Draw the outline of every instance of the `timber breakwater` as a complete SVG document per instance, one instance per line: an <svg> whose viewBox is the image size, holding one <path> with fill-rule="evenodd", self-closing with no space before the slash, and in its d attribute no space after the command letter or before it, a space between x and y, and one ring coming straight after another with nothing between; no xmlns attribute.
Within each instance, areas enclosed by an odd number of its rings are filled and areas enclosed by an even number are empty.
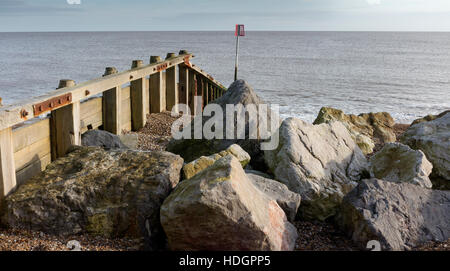
<svg viewBox="0 0 450 271"><path fill-rule="evenodd" d="M179 55L168 54L166 59L151 57L150 65L144 66L142 61L133 61L131 70L119 73L112 67L106 69L104 77L78 85L69 80L62 81L58 90L25 103L0 109L1 143L1 220L4 227L39 232L56 236L99 236L106 239L125 238L140 241L140 249L195 251L213 250L278 251L301 250L315 241L307 238L307 225L332 225L329 235L344 240L345 247L333 246L325 249L366 249L367 244L378 244L382 250L415 250L431 242L445 244L450 237L450 194L448 190L450 178L450 112L427 117L398 132L399 128L388 113L370 113L354 116L332 108L323 108L313 125L298 118L280 119L269 110L256 111L257 119L265 119L264 123L276 123L275 129L270 129L271 138L251 137L251 130L263 126L261 122L253 123L250 115L236 116L235 106L263 108L264 102L247 82L238 79L228 89L190 62L193 55L182 50ZM182 104L187 105L193 121L183 128L195 132L195 122L205 127L210 123L215 123L215 137L171 139L164 151L141 151L138 144L131 144L121 135L127 131L142 131L146 129L148 113L160 113ZM222 117L206 113L208 105L213 105L226 115L232 115L231 122ZM278 144L272 148L262 148L263 144L275 137ZM229 134L237 135L244 129L244 136L233 139ZM49 113L46 118L36 118Z"/></svg>

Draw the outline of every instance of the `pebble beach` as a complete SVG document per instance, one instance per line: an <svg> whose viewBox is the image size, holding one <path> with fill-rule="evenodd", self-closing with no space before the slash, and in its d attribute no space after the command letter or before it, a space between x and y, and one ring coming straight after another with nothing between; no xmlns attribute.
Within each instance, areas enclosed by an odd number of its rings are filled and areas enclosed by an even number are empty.
<svg viewBox="0 0 450 271"><path fill-rule="evenodd" d="M143 240L137 239L109 239L84 235L63 237L50 235L39 232L33 232L16 229L6 229L0 227L0 251L68 251L72 250L68 246L69 241L75 240L80 243L82 251L138 251L143 249ZM331 223L299 221L295 223L299 236L295 249L297 251L353 251L362 250L355 243ZM145 151L161 151L165 149L171 137L171 125L177 118L171 116L169 112L148 115L148 120L146 126L136 133L138 138L138 149ZM442 243L436 243L432 242L416 249L420 251L450 251L450 239L446 242ZM401 124L395 126L395 133L399 136L410 126ZM376 149L381 149L383 145L377 144Z"/></svg>

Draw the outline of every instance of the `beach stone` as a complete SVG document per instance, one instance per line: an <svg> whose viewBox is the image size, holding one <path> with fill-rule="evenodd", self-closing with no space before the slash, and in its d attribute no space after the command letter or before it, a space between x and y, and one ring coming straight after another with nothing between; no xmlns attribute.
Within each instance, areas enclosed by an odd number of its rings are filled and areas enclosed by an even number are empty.
<svg viewBox="0 0 450 271"><path fill-rule="evenodd" d="M228 155L218 160L211 166L188 180L181 182L174 191L165 201L161 208L161 222L167 235L170 248L177 251L272 251L293 250L297 237L297 232L294 226L288 222L285 214L278 204L256 188L246 175L240 163L234 156Z"/></svg>
<svg viewBox="0 0 450 271"><path fill-rule="evenodd" d="M203 156L190 163L186 164L183 168L184 178L189 179L201 171L205 169L213 164L218 160L223 157L228 155L232 155L238 159L241 164L243 168L247 166L251 160L250 155L243 150L239 145L234 144L225 150L213 155L209 156Z"/></svg>
<svg viewBox="0 0 450 271"><path fill-rule="evenodd" d="M296 118L287 118L280 127L280 143L278 149L271 151L264 151L267 164L277 180L287 185L290 190L301 195L302 201L300 208L300 214L307 219L317 219L323 221L335 214L344 196L354 188L360 180L368 175L368 164L365 156L353 140L345 126L340 122L333 122L329 124L312 125Z"/></svg>
<svg viewBox="0 0 450 271"><path fill-rule="evenodd" d="M412 126L420 123L432 121L442 117L448 113L450 113L450 110L448 110L438 115L428 115L422 118L416 120L410 125Z"/></svg>
<svg viewBox="0 0 450 271"><path fill-rule="evenodd" d="M375 179L362 181L357 187L344 198L339 214L336 218L337 224L356 242L364 249L370 240L380 241L383 250L410 250L431 241L444 242L450 238L450 192L433 190L407 183L393 183Z"/></svg>
<svg viewBox="0 0 450 271"><path fill-rule="evenodd" d="M159 219L159 210L164 200L178 183L183 162L182 157L166 152L143 152L127 150L107 151L98 147L76 147L74 151L50 164L45 171L21 186L5 199L6 212L2 220L10 227L36 231L65 236L81 234L89 234L109 238L123 237L138 238L145 238L147 249L157 249L165 245L164 235Z"/></svg>
<svg viewBox="0 0 450 271"><path fill-rule="evenodd" d="M215 139L211 140L205 139L188 139L178 140L172 139L168 145L167 150L173 153L178 154L184 158L187 163L191 162L202 156L208 156L219 152L234 144L241 146L252 158L250 162L252 169L264 171L268 168L264 163L263 153L261 150L261 140L257 140L249 139L249 129L250 123L248 118L245 119L245 139L226 139L227 126L226 121L227 105L236 105L240 104L244 106L253 105L257 107L261 104L266 104L246 81L242 80L238 80L232 83L223 96L211 102L220 106L224 112L223 121L223 139ZM203 125L212 117L205 117L198 116L195 118L202 118ZM234 132L236 135L237 125L237 118L235 113L234 128ZM271 116L269 107L268 120L270 124ZM192 134L194 134L194 125L191 124ZM277 115L277 123L280 121Z"/></svg>
<svg viewBox="0 0 450 271"><path fill-rule="evenodd" d="M120 137L116 135L106 131L100 130L90 130L88 131L82 135L82 145L84 146L95 147L101 147L108 150L115 149L128 149L128 147L122 143Z"/></svg>
<svg viewBox="0 0 450 271"><path fill-rule="evenodd" d="M139 141L139 134L135 133L127 133L119 136L120 139L123 144L128 148L133 150L137 150L138 149Z"/></svg>
<svg viewBox="0 0 450 271"><path fill-rule="evenodd" d="M446 113L441 117L431 121L419 123L410 127L403 135L400 139L401 142L416 150L421 150L426 156L428 160L432 163L433 167L432 177L438 177L450 181L450 113Z"/></svg>
<svg viewBox="0 0 450 271"><path fill-rule="evenodd" d="M247 175L255 186L262 192L271 199L275 200L278 204L284 211L287 217L290 222L294 222L301 202L301 196L298 194L290 191L287 186L277 181L253 174L247 174Z"/></svg>
<svg viewBox="0 0 450 271"><path fill-rule="evenodd" d="M371 157L369 167L372 178L383 179L381 180L397 183L405 182L414 184L431 189L432 185L431 181L429 178L433 168L432 164L428 161L424 153L420 151L413 150L409 147L400 143L387 143L380 152Z"/></svg>
<svg viewBox="0 0 450 271"><path fill-rule="evenodd" d="M341 121L349 131L352 137L361 149L365 155L372 153L375 147L375 142L386 143L396 142L396 136L394 130L395 122L389 113L381 112L383 113L370 113L360 114L359 116L346 114L341 110L328 107L323 107L320 111L314 123L315 124L329 123L335 121Z"/></svg>

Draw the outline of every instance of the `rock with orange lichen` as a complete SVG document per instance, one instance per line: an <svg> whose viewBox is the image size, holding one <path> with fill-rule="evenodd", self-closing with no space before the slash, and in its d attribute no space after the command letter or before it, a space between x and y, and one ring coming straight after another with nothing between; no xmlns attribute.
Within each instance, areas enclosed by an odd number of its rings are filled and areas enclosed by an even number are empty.
<svg viewBox="0 0 450 271"><path fill-rule="evenodd" d="M284 212L279 206L275 200L271 199L254 186L243 170L241 164L234 156L228 155L216 161L213 165L199 173L192 178L180 183L175 190L165 201L161 209L161 222L168 238L170 249L180 251L280 251L293 250L297 237L297 232L294 226L288 221Z"/></svg>

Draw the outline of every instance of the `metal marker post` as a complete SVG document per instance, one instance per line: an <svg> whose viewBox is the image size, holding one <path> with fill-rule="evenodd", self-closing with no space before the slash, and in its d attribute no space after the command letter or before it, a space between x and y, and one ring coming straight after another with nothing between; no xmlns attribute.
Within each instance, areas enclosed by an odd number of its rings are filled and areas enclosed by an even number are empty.
<svg viewBox="0 0 450 271"><path fill-rule="evenodd" d="M238 25L240 24L236 25L236 29L235 33L236 39L236 50L235 67L235 72L234 81L237 81L238 68L239 52L239 37L241 36L245 36L245 34L244 25Z"/></svg>

